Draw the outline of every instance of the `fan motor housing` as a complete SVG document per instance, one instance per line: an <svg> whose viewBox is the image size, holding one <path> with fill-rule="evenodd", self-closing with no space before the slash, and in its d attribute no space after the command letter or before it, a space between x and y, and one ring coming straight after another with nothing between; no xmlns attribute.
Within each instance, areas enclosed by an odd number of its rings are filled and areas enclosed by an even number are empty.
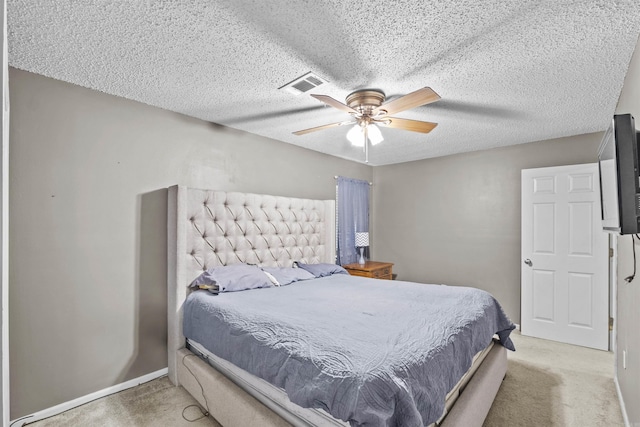
<svg viewBox="0 0 640 427"><path fill-rule="evenodd" d="M346 104L351 108L362 113L370 112L381 105L385 99L385 95L382 91L376 90L368 89L366 90L360 90L352 93L346 97Z"/></svg>

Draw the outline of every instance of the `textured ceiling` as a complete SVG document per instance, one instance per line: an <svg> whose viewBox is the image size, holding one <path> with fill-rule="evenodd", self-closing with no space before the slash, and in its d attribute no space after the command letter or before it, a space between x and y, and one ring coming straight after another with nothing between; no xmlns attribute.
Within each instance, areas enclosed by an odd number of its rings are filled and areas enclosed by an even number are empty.
<svg viewBox="0 0 640 427"><path fill-rule="evenodd" d="M306 94L295 96L278 88L310 70L330 82L309 93L327 94L343 102L346 95L359 88L381 88L390 99L426 86L433 88L443 99L435 103L399 113L398 117L436 122L440 125L428 135L394 129L382 128L385 141L370 150L370 164L381 165L605 130L611 119L640 29L640 6L633 0L531 1L475 0L354 2L333 0L287 1L192 0L188 1L126 0L8 0L9 61L11 66L336 156L364 162L363 150L349 146L344 126L301 136L292 135L293 131L348 119L349 115L328 107Z"/></svg>

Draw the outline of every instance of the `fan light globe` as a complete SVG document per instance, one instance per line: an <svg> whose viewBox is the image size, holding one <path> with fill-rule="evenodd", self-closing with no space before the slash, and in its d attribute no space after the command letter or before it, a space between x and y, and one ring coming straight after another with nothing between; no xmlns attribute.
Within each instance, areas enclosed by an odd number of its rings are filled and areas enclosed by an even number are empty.
<svg viewBox="0 0 640 427"><path fill-rule="evenodd" d="M369 139L372 145L376 145L383 141L384 139L380 130L375 124L371 124L367 126L368 135Z"/></svg>
<svg viewBox="0 0 640 427"><path fill-rule="evenodd" d="M364 147L364 137L363 128L357 124L349 130L346 136L349 141L356 147Z"/></svg>
<svg viewBox="0 0 640 427"><path fill-rule="evenodd" d="M364 147L365 139L365 135L364 131L365 127L357 124L350 129L346 136L349 141L356 147ZM376 145L383 141L384 139L380 130L375 124L370 124L366 126L368 138L372 145Z"/></svg>

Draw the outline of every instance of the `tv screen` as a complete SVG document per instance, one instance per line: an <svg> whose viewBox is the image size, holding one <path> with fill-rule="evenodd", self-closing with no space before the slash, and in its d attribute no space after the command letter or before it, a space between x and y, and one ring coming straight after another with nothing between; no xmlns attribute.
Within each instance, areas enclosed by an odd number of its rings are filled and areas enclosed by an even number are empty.
<svg viewBox="0 0 640 427"><path fill-rule="evenodd" d="M606 131L598 152L600 176L601 209L603 230L614 233L623 234L634 234L640 232L640 185L638 151L638 139L633 116L628 114L614 116L611 126Z"/></svg>

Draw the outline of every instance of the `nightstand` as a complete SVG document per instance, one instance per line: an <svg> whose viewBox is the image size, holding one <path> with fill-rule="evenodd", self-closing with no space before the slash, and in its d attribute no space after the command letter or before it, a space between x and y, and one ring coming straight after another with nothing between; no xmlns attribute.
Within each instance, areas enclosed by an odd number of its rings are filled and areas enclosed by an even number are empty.
<svg viewBox="0 0 640 427"><path fill-rule="evenodd" d="M350 275L389 280L392 280L392 271L393 263L372 261L366 261L364 265L356 263L345 265L343 267Z"/></svg>

